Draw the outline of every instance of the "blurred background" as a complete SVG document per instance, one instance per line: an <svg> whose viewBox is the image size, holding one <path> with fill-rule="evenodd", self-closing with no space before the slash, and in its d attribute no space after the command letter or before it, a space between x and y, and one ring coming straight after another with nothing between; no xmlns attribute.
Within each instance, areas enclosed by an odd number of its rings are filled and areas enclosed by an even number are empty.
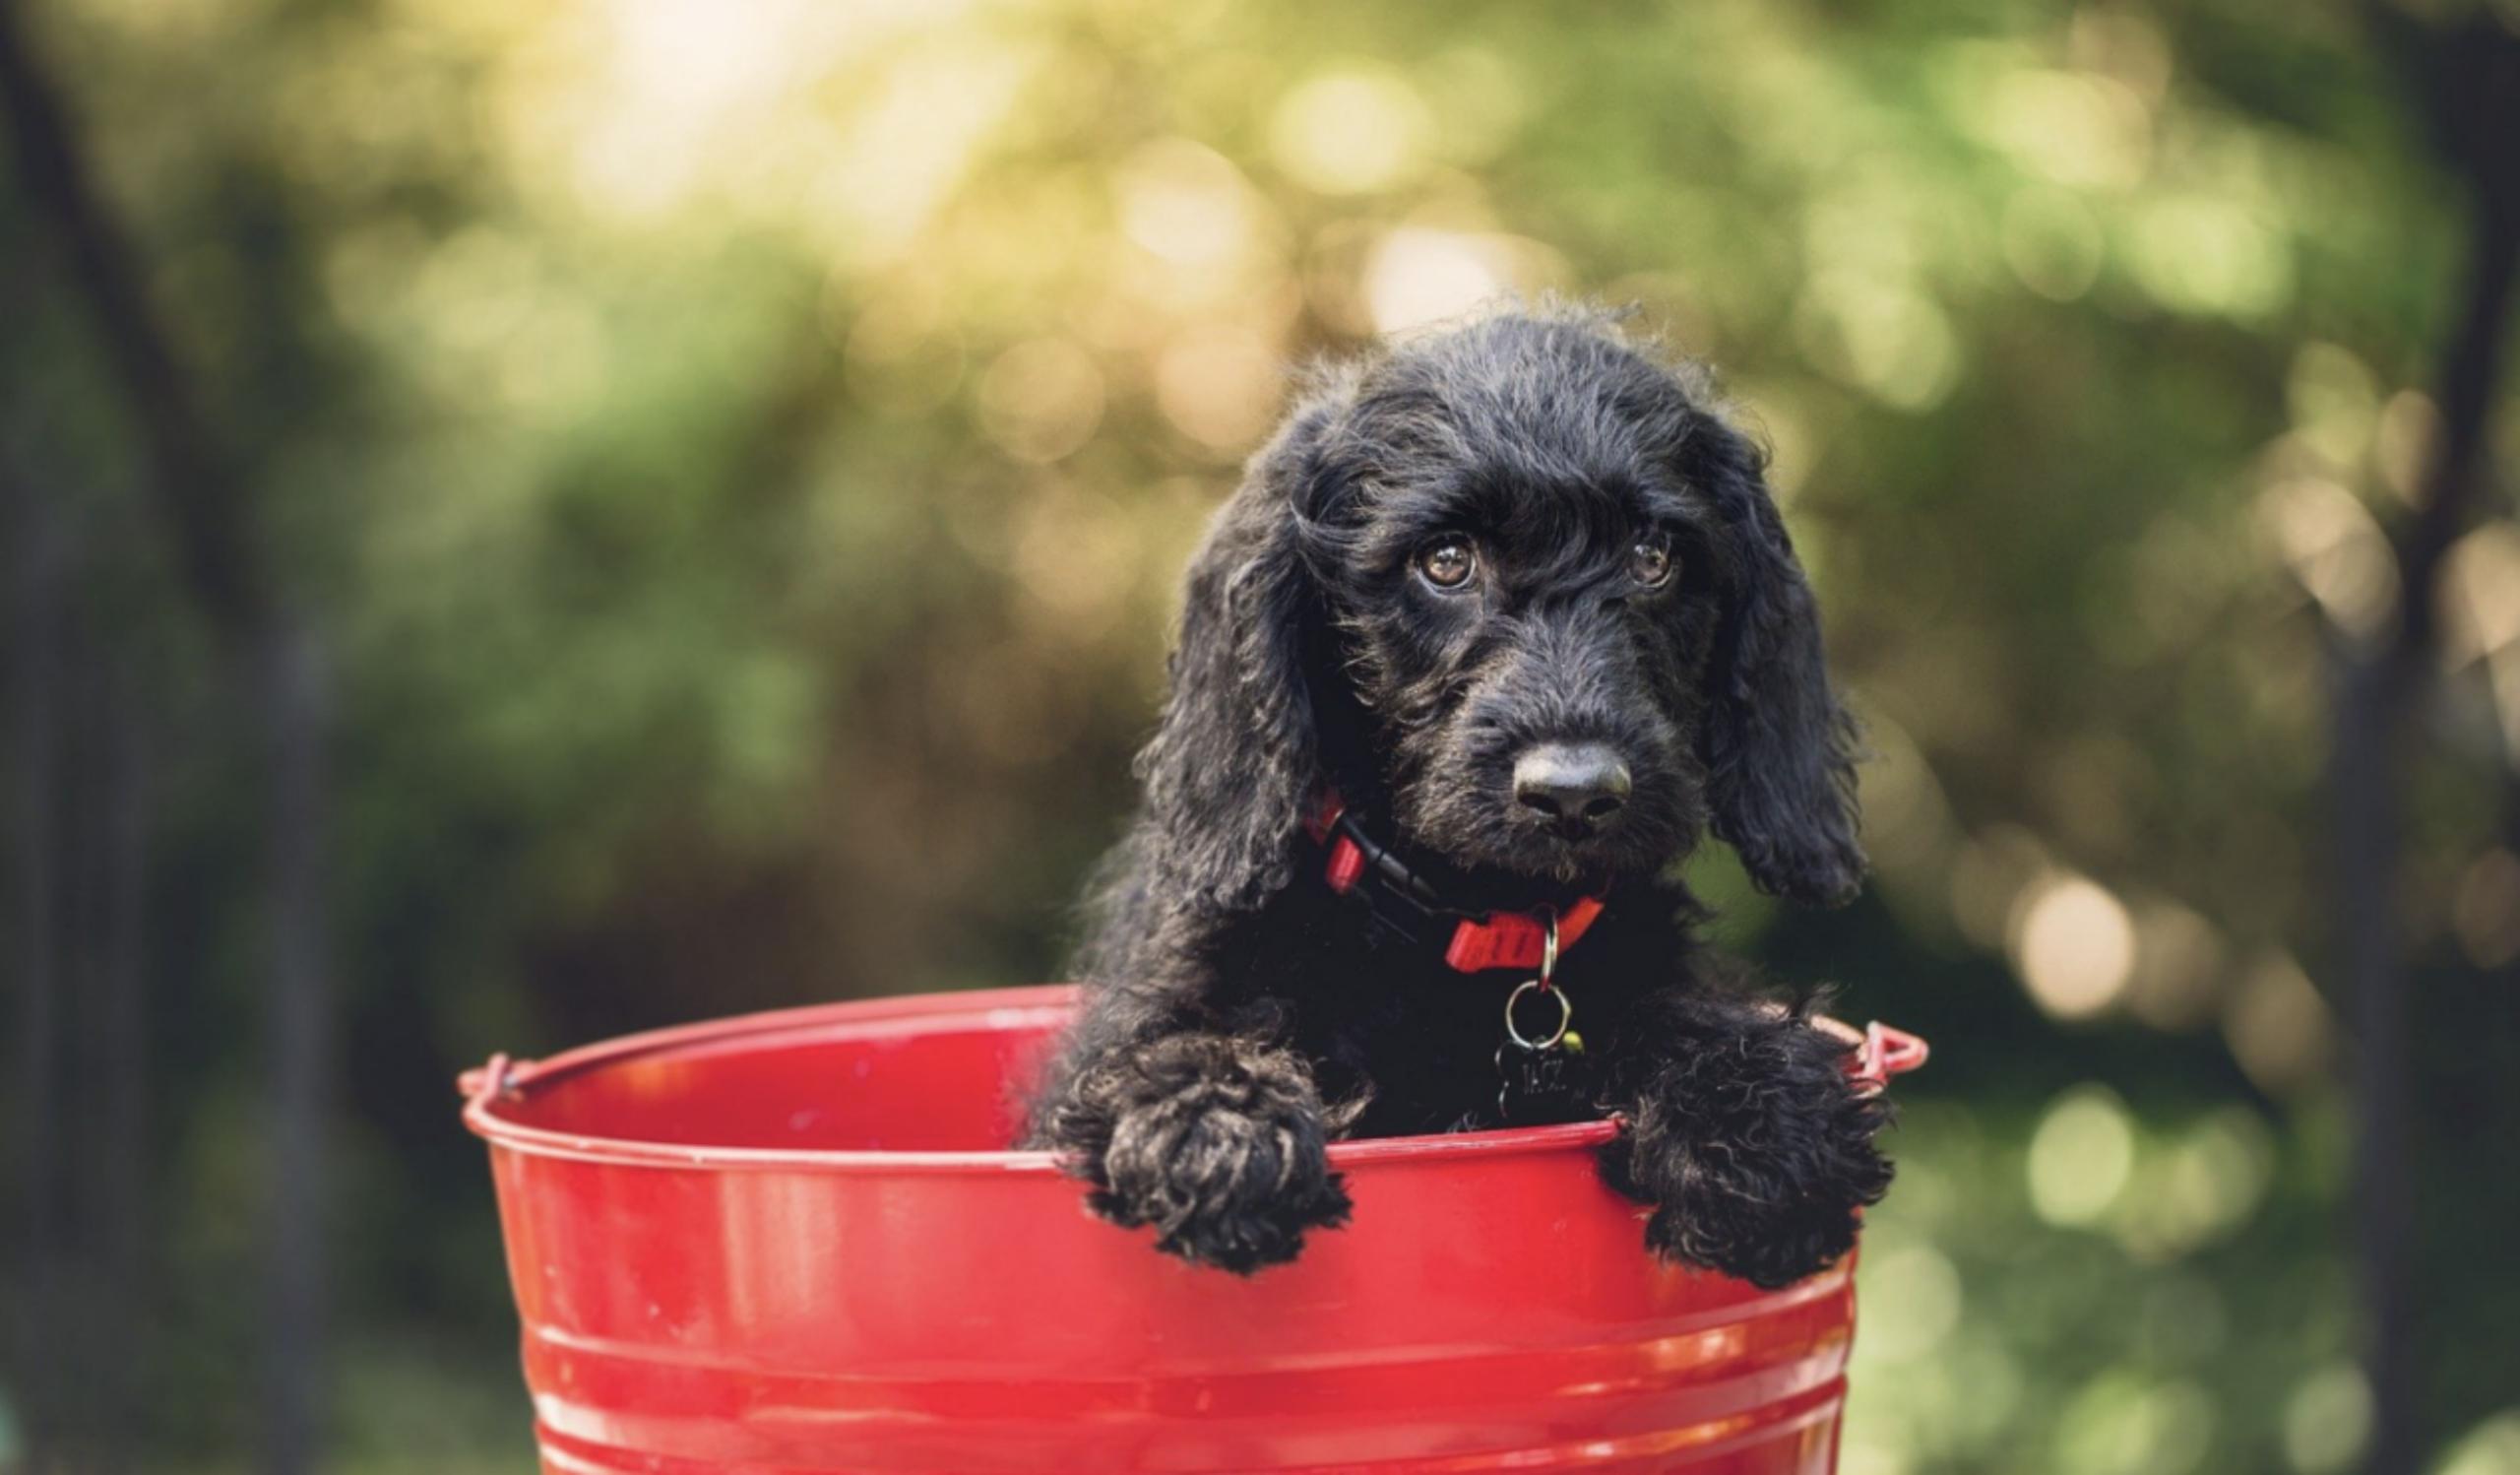
<svg viewBox="0 0 2520 1475"><path fill-rule="evenodd" d="M1936 1042L1933 1068L1902 1084L1901 1182L1869 1231L1846 1472L2520 1472L2519 1276L2520 1044L2520 414L2502 373L2520 212L2520 8L2435 0L2045 4L2024 0L1729 0L1571 6L754 0L10 0L0 7L0 739L6 1035L0 1467L28 1471L518 1472L531 1445L483 1152L456 1123L457 1069L635 1028L781 1004L1054 977L1082 871L1122 823L1187 548L1284 397L1283 364L1521 290L1629 301L1675 349L1717 360L1753 412L1876 755L1862 780L1876 884L1848 912L1798 915L1750 895L1723 854L1694 864L1730 944Z"/></svg>

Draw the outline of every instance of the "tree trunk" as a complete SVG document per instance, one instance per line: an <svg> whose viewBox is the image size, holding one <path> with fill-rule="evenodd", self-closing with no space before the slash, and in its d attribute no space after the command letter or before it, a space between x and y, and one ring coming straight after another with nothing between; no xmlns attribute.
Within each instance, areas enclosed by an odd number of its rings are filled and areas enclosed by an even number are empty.
<svg viewBox="0 0 2520 1475"><path fill-rule="evenodd" d="M97 951L98 1152L94 1241L99 1263L94 1371L101 1421L99 1453L109 1471L141 1468L139 1430L146 1409L150 1308L154 1275L149 1230L154 1147L149 1122L151 1072L146 950L149 861L153 837L149 703L134 661L124 658L106 663L101 747L99 945Z"/></svg>
<svg viewBox="0 0 2520 1475"><path fill-rule="evenodd" d="M261 737L265 839L267 1099L271 1191L266 1220L263 1333L267 1467L277 1475L302 1475L314 1466L320 1423L324 1172L322 1121L330 1035L324 884L326 667L312 630L266 580L255 501L240 458L206 419L172 344L143 286L133 248L96 189L52 78L29 44L20 7L0 1L0 96L21 185L54 249L55 262L94 323L102 359L125 403L147 463L144 483L170 537L175 566L225 654L240 666Z"/></svg>
<svg viewBox="0 0 2520 1475"><path fill-rule="evenodd" d="M2373 1399L2374 1421L2365 1466L2370 1475L2414 1475L2422 1460L2412 1271L2419 1184L2412 1108L2409 973L2398 910L2403 845L2400 789L2410 755L2410 718L2427 690L2436 656L2435 605L2440 564L2487 495L2490 433L2520 246L2520 168L2514 168L2510 140L2520 136L2520 38L2490 19L2427 35L2414 52L2445 152L2471 188L2470 261L2459 316L2437 379L2443 423L2411 517L2394 541L2401 592L2393 629L2367 650L2338 632L2334 742L2330 768L2342 949L2352 988L2357 1153L2353 1202L2363 1367Z"/></svg>
<svg viewBox="0 0 2520 1475"><path fill-rule="evenodd" d="M311 630L294 621L279 621L256 653L257 691L266 738L264 785L267 828L271 988L268 1008L273 1185L266 1243L267 1467L277 1475L301 1475L315 1466L321 1422L320 1379L325 1247L324 1136L331 1031L325 870L325 739L328 679L322 648Z"/></svg>
<svg viewBox="0 0 2520 1475"><path fill-rule="evenodd" d="M58 644L63 586L61 541L49 511L30 488L0 469L0 504L5 504L11 560L12 601L9 695L11 777L11 909L16 945L10 971L17 981L15 1064L23 1224L12 1348L13 1381L24 1393L29 1465L40 1468L51 1438L56 1367L60 1158L55 1109L59 1021L56 857Z"/></svg>

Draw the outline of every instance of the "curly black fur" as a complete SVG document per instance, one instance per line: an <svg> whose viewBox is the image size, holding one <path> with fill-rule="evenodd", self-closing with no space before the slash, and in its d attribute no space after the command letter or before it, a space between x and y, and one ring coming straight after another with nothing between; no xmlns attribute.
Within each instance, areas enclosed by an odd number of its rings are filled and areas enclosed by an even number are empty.
<svg viewBox="0 0 2520 1475"><path fill-rule="evenodd" d="M1192 565L1163 722L1139 762L1146 803L1095 889L1093 928L1078 964L1089 1001L1034 1105L1029 1140L1068 1152L1097 1211L1122 1225L1155 1225L1162 1250L1243 1273L1297 1254L1306 1231L1344 1223L1350 1204L1323 1152L1331 1138L1496 1125L1498 1008L1514 975L1451 973L1431 948L1396 945L1305 871L1320 860L1298 825L1310 798L1333 785L1459 906L1523 908L1605 894L1606 910L1559 969L1587 1038L1595 1103L1631 1123L1604 1163L1610 1183L1656 1207L1646 1239L1657 1251L1775 1285L1839 1257L1890 1176L1872 1141L1884 1110L1845 1081L1842 1046L1795 1010L1756 1000L1691 939L1700 909L1668 870L1711 832L1732 845L1763 889L1811 904L1843 903L1859 886L1851 726L1823 672L1816 609L1763 481L1760 451L1727 422L1705 372L1650 357L1598 312L1503 313L1320 371L1215 520ZM1549 823L1514 798L1514 760L1537 743L1606 744L1633 779L1624 808L1588 832ZM1418 555L1442 536L1471 541L1477 571L1449 592L1418 575ZM1660 588L1638 581L1631 552L1648 536L1667 540L1679 571Z"/></svg>
<svg viewBox="0 0 2520 1475"><path fill-rule="evenodd" d="M1790 1011L1712 996L1666 995L1643 1014L1658 1047L1626 1056L1638 1078L1618 1099L1632 1103L1628 1131L1604 1153L1605 1174L1617 1189L1657 1207L1646 1228L1648 1245L1672 1256L1724 1269L1764 1287L1781 1287L1845 1254L1854 1245L1856 1225L1848 1204L1877 1202L1890 1184L1890 1169L1870 1144L1887 1116L1882 1098L1845 1090L1843 1044L1806 1024L1809 1005Z"/></svg>
<svg viewBox="0 0 2520 1475"><path fill-rule="evenodd" d="M1155 1225L1159 1249L1243 1273L1295 1254L1304 1228L1342 1225L1352 1207L1339 1178L1327 1170L1325 1148L1339 1118L1325 1111L1307 1070L1292 1054L1226 1036L1185 1032L1156 1040L1140 1050L1109 1054L1080 1072L1067 1095L1051 1105L1045 1127L1052 1138L1082 1152L1081 1169L1098 1186L1089 1199L1096 1211L1123 1226Z"/></svg>

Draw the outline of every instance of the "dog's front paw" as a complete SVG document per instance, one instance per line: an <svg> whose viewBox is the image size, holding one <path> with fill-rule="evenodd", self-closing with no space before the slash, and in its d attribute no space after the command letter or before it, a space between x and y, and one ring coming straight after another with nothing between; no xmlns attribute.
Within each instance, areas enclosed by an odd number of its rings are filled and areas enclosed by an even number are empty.
<svg viewBox="0 0 2520 1475"><path fill-rule="evenodd" d="M1118 1100L1107 1134L1084 1169L1097 1187L1088 1200L1097 1213L1123 1227L1154 1226L1160 1251L1242 1274L1296 1256L1307 1230L1344 1225L1352 1206L1340 1179L1326 1166L1327 1126L1315 1086L1292 1056L1216 1037L1181 1037L1154 1044L1115 1063L1115 1077L1101 1084Z"/></svg>
<svg viewBox="0 0 2520 1475"><path fill-rule="evenodd" d="M1893 1173L1873 1141L1889 1113L1878 1097L1861 1093L1843 1074L1844 1045L1794 1019L1719 1049L1695 1052L1663 1067L1631 1111L1628 1128L1605 1163L1614 1186L1654 1206L1645 1241L1654 1251L1774 1289L1810 1275L1843 1257L1855 1245L1861 1209L1881 1199Z"/></svg>

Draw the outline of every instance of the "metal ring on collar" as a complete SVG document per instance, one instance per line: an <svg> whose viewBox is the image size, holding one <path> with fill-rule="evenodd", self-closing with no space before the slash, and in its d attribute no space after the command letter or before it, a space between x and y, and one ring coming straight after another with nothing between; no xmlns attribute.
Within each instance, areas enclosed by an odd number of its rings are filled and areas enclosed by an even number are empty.
<svg viewBox="0 0 2520 1475"><path fill-rule="evenodd" d="M1539 979L1529 979L1520 984L1509 994L1504 1010L1505 1029L1510 1042L1524 1049L1537 1052L1554 1048L1565 1036L1571 1023L1572 1005L1563 991L1548 988ZM1519 1029L1515 1019L1515 1007L1526 994L1537 990L1556 1001L1561 1012L1553 1030L1543 1039L1535 1040L1525 1036Z"/></svg>

